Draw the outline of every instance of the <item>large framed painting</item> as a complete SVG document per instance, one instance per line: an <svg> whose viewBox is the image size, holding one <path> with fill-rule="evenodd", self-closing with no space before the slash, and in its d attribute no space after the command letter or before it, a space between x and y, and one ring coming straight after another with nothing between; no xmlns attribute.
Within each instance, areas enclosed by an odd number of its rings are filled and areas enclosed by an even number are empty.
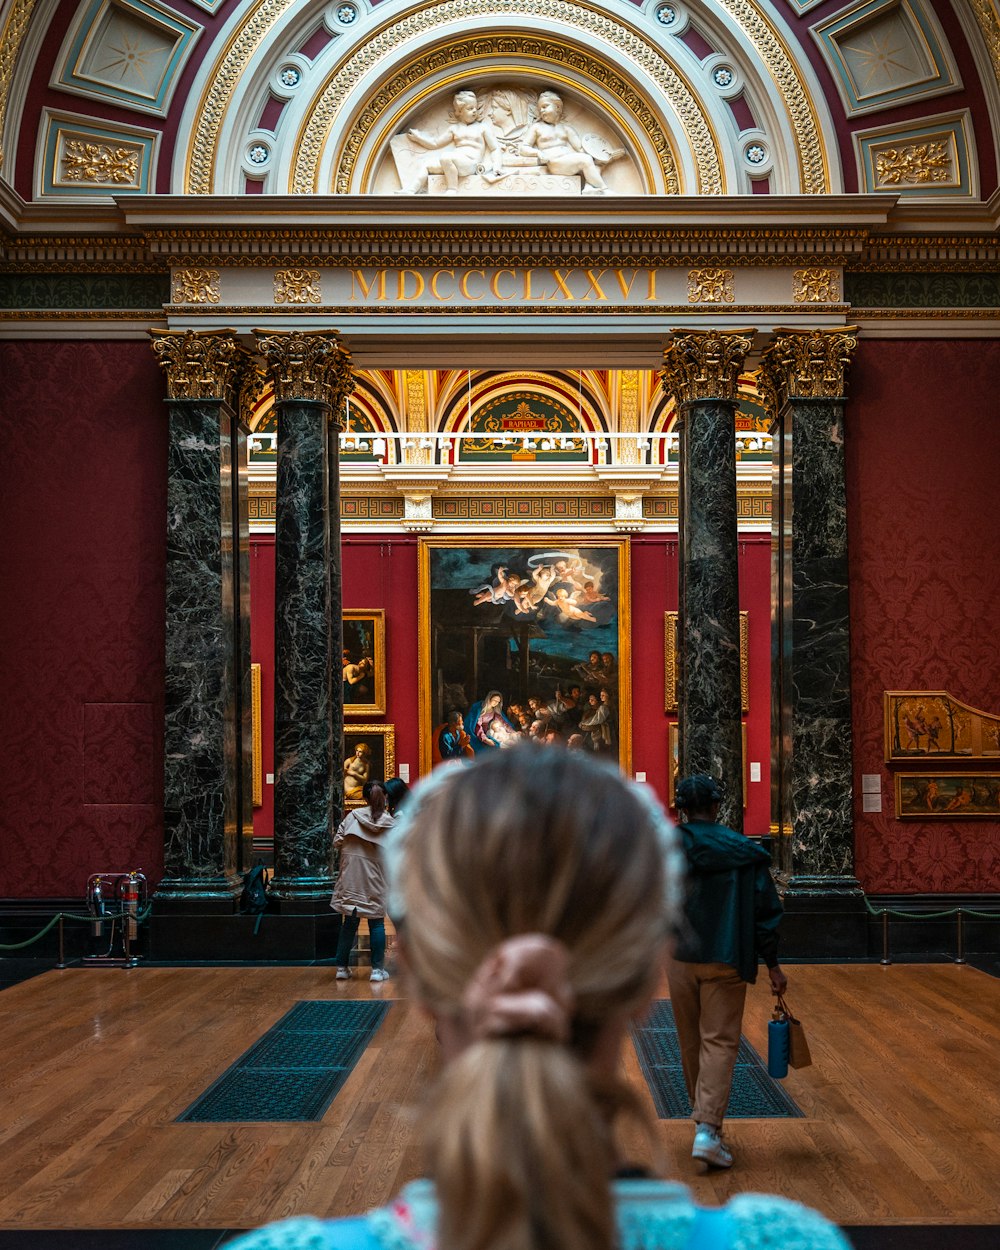
<svg viewBox="0 0 1000 1250"><path fill-rule="evenodd" d="M631 766L630 605L627 543L615 540L575 543L562 538L499 541L492 539L424 539L421 544L420 584L421 764L423 772L444 760L469 758L529 739L590 752L619 763L627 772Z"/></svg>
<svg viewBox="0 0 1000 1250"><path fill-rule="evenodd" d="M678 708L678 689L677 656L679 648L678 626L679 612L669 611L664 613L664 661L665 683L665 712L676 713ZM748 713L749 708L748 652L749 632L749 613L746 609L739 612L740 627L740 667L741 707L744 714Z"/></svg>
<svg viewBox="0 0 1000 1250"><path fill-rule="evenodd" d="M351 610L343 611L343 700L345 717L364 717L386 714L385 612L381 609Z"/></svg>
<svg viewBox="0 0 1000 1250"><path fill-rule="evenodd" d="M1000 820L1000 772L954 773L922 772L918 773L898 773L895 777L895 805L897 819L942 819L971 818Z"/></svg>
<svg viewBox="0 0 1000 1250"><path fill-rule="evenodd" d="M369 780L383 781L395 775L396 770L394 725L376 724L345 726L343 771L344 779L344 802L347 809L364 805L362 790L364 783Z"/></svg>
<svg viewBox="0 0 1000 1250"><path fill-rule="evenodd" d="M1000 760L1000 717L964 704L943 691L885 691L884 699L885 761L890 762L923 758L937 760Z"/></svg>
<svg viewBox="0 0 1000 1250"><path fill-rule="evenodd" d="M668 806L675 808L676 787L679 781L679 726L677 722L671 722L668 728ZM741 726L742 742L742 758L743 806L745 810L748 805L747 744L747 729L744 722Z"/></svg>

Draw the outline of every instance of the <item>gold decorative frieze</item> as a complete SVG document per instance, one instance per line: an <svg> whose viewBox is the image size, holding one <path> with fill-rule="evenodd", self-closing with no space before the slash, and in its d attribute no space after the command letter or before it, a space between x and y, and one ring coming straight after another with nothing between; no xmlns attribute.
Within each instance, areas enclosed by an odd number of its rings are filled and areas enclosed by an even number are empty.
<svg viewBox="0 0 1000 1250"><path fill-rule="evenodd" d="M143 150L139 145L109 144L73 139L63 144L60 161L62 181L120 185L139 187L139 171Z"/></svg>
<svg viewBox="0 0 1000 1250"><path fill-rule="evenodd" d="M320 274L318 270L291 269L277 271L274 275L274 304L321 304Z"/></svg>
<svg viewBox="0 0 1000 1250"><path fill-rule="evenodd" d="M660 375L664 393L675 398L678 404L711 399L738 400L739 378L744 366L745 358L753 343L754 330L748 329L729 331L674 331L664 351L664 363Z"/></svg>
<svg viewBox="0 0 1000 1250"><path fill-rule="evenodd" d="M218 304L220 299L220 271L216 269L194 268L175 270L172 275L171 298L174 304Z"/></svg>
<svg viewBox="0 0 1000 1250"><path fill-rule="evenodd" d="M954 183L954 152L946 140L909 144L899 147L889 147L875 153L876 188L880 188L905 185L914 186L930 183Z"/></svg>
<svg viewBox="0 0 1000 1250"><path fill-rule="evenodd" d="M772 416L776 416L790 398L814 398L837 399L846 395L848 367L857 343L857 326L826 330L776 329L774 337L763 353L758 378L758 388L763 404Z"/></svg>
<svg viewBox="0 0 1000 1250"><path fill-rule="evenodd" d="M167 377L168 398L173 399L228 399L238 372L242 368L246 352L239 346L235 331L226 329L207 331L178 331L153 329L149 331L152 341L152 349Z"/></svg>
<svg viewBox="0 0 1000 1250"><path fill-rule="evenodd" d="M793 299L795 303L805 303L812 302L835 303L840 301L839 272L833 269L798 269L793 274Z"/></svg>
<svg viewBox="0 0 1000 1250"><path fill-rule="evenodd" d="M332 410L332 420L340 427L343 423L343 408L346 397L356 388L351 366L351 355L336 331L328 330L274 332L266 330L254 330L258 351L264 360L266 369L274 388L276 403L294 400L310 400L328 404Z"/></svg>
<svg viewBox="0 0 1000 1250"><path fill-rule="evenodd" d="M734 286L734 272L728 269L712 268L700 268L689 271L687 283L688 299L689 303L733 303L735 299Z"/></svg>

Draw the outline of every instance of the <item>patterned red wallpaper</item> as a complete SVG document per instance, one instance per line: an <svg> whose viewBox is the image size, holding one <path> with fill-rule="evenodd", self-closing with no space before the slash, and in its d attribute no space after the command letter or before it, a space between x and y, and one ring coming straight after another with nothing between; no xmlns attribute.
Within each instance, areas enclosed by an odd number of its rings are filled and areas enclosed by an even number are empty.
<svg viewBox="0 0 1000 1250"><path fill-rule="evenodd" d="M0 897L82 896L87 876L97 870L141 869L154 883L162 873L162 747L167 416L159 370L146 342L20 342L0 343L4 472L0 516L5 543L3 610L0 614L0 795Z"/></svg>
<svg viewBox="0 0 1000 1250"><path fill-rule="evenodd" d="M1000 823L980 820L895 820L892 772L883 762L882 696L885 689L942 689L975 706L1000 713L1000 505L1000 404L997 397L1000 345L996 340L934 341L868 340L860 345L851 375L846 437L848 481L852 640L852 680L856 790L856 871L866 891L900 893L994 891L1000 889ZM882 773L883 812L862 813L859 782L863 773Z"/></svg>

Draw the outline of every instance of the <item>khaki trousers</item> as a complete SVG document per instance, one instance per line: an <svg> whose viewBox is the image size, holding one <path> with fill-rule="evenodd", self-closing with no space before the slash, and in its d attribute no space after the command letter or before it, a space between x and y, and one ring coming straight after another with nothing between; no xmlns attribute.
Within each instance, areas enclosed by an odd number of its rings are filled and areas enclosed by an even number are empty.
<svg viewBox="0 0 1000 1250"><path fill-rule="evenodd" d="M668 958L667 976L680 1047L685 1082L696 1122L721 1127L728 1102L739 1044L747 984L731 966L718 963L687 963Z"/></svg>

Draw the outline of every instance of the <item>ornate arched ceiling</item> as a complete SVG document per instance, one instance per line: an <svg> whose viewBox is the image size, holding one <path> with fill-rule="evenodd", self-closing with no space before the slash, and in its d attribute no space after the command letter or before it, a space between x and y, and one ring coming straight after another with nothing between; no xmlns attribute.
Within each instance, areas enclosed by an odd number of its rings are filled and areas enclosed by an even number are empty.
<svg viewBox="0 0 1000 1250"><path fill-rule="evenodd" d="M962 202L990 196L997 186L997 135L1000 131L1000 17L994 0L955 0L950 6L922 0L650 0L640 5L624 0L381 0L44 0L5 0L0 10L0 115L4 176L25 199L97 200L134 193L382 193L399 190L407 167L398 154L412 130L443 134L456 91L475 91L479 118L491 117L510 154L536 119L539 91L557 90L564 115L603 170L609 194L786 194L885 190L904 197Z"/></svg>

